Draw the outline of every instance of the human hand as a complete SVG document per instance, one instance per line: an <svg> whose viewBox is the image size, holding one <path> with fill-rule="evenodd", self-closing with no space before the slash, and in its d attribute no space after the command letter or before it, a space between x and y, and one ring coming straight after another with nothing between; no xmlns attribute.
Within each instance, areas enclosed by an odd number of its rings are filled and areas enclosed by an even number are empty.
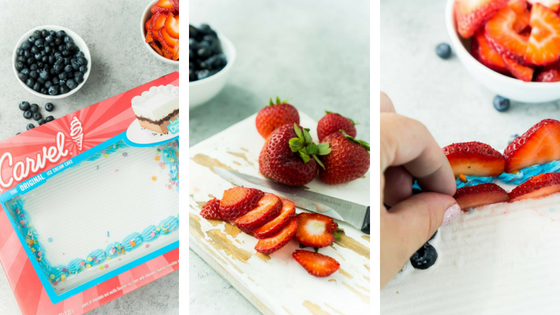
<svg viewBox="0 0 560 315"><path fill-rule="evenodd" d="M461 211L453 196L456 190L455 178L448 161L440 147L424 125L417 121L397 114L390 99L382 91L381 96L380 160L381 168L381 187L380 250L381 287L385 286L401 269L415 252L433 235L442 224L447 224L457 217ZM411 191L414 177L424 192L413 196ZM385 204L392 208L387 210Z"/></svg>

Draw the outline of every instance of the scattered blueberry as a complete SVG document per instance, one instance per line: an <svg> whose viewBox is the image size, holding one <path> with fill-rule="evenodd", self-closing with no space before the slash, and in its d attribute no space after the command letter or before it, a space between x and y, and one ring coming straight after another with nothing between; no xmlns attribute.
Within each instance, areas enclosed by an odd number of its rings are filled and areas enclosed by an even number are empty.
<svg viewBox="0 0 560 315"><path fill-rule="evenodd" d="M39 111L39 107L38 105L34 103L35 104L31 104L30 106L30 110L33 114L34 113Z"/></svg>
<svg viewBox="0 0 560 315"><path fill-rule="evenodd" d="M414 268L423 270L428 268L432 266L436 261L438 257L437 252L433 246L426 242L418 251L414 253L410 260L411 263Z"/></svg>
<svg viewBox="0 0 560 315"><path fill-rule="evenodd" d="M440 58L444 59L448 59L451 55L451 48L449 44L445 43L441 43L437 45L436 49L436 53Z"/></svg>
<svg viewBox="0 0 560 315"><path fill-rule="evenodd" d="M31 119L33 115L33 113L29 110L25 111L24 111L23 115L25 119Z"/></svg>
<svg viewBox="0 0 560 315"><path fill-rule="evenodd" d="M493 102L494 108L498 111L503 112L508 110L510 106L510 100L501 96L497 95L494 99Z"/></svg>
<svg viewBox="0 0 560 315"><path fill-rule="evenodd" d="M46 103L44 107L46 111L50 112L51 111L54 109L54 105L53 104L49 102L50 103Z"/></svg>
<svg viewBox="0 0 560 315"><path fill-rule="evenodd" d="M47 116L46 118L45 116L45 121L48 122L55 120L54 119L54 117L52 116Z"/></svg>
<svg viewBox="0 0 560 315"><path fill-rule="evenodd" d="M40 120L42 117L41 113L37 112L33 113L33 119L36 121Z"/></svg>
<svg viewBox="0 0 560 315"><path fill-rule="evenodd" d="M46 123L46 120L42 118L38 120L37 121L38 125L42 125Z"/></svg>
<svg viewBox="0 0 560 315"><path fill-rule="evenodd" d="M33 129L35 127L34 124L30 123L26 126L27 130Z"/></svg>
<svg viewBox="0 0 560 315"><path fill-rule="evenodd" d="M23 111L26 111L30 109L30 103L26 101L22 101L19 105L19 109Z"/></svg>

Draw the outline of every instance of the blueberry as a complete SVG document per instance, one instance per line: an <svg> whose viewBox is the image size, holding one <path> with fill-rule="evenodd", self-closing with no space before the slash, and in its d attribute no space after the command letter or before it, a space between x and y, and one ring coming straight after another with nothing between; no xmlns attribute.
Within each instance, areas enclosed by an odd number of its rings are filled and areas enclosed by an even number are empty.
<svg viewBox="0 0 560 315"><path fill-rule="evenodd" d="M35 59L36 60L41 60L43 56L42 57L41 53L37 53L33 56Z"/></svg>
<svg viewBox="0 0 560 315"><path fill-rule="evenodd" d="M88 71L88 70L87 66L83 65L82 64L79 68L79 71L84 74Z"/></svg>
<svg viewBox="0 0 560 315"><path fill-rule="evenodd" d="M46 80L44 80L39 77L36 81L37 82L41 85L44 85L45 81Z"/></svg>
<svg viewBox="0 0 560 315"><path fill-rule="evenodd" d="M35 80L33 78L29 78L28 80L27 78L26 84L29 88L33 88L34 84L35 84Z"/></svg>
<svg viewBox="0 0 560 315"><path fill-rule="evenodd" d="M54 117L52 116L47 116L45 119L46 122L49 122L54 120Z"/></svg>
<svg viewBox="0 0 560 315"><path fill-rule="evenodd" d="M60 94L65 94L69 92L69 90L66 86L61 83L60 90Z"/></svg>
<svg viewBox="0 0 560 315"><path fill-rule="evenodd" d="M56 61L53 67L53 68L57 74L63 71L64 67L64 62L61 58L61 60Z"/></svg>
<svg viewBox="0 0 560 315"><path fill-rule="evenodd" d="M49 80L50 81L45 81L44 86L47 90L53 85L51 81Z"/></svg>
<svg viewBox="0 0 560 315"><path fill-rule="evenodd" d="M17 71L21 71L24 67L25 66L23 62L21 61L17 61L15 65L15 67Z"/></svg>
<svg viewBox="0 0 560 315"><path fill-rule="evenodd" d="M78 85L73 79L68 79L66 83L66 86L71 90L75 89Z"/></svg>
<svg viewBox="0 0 560 315"><path fill-rule="evenodd" d="M54 42L54 46L58 47L59 46L64 43L62 38L56 38Z"/></svg>
<svg viewBox="0 0 560 315"><path fill-rule="evenodd" d="M29 74L30 77L34 79L37 79L39 76L38 72L35 70L31 70Z"/></svg>
<svg viewBox="0 0 560 315"><path fill-rule="evenodd" d="M18 78L22 81L24 82L28 80L28 75L25 73L21 72L18 74Z"/></svg>
<svg viewBox="0 0 560 315"><path fill-rule="evenodd" d="M30 103L26 101L22 101L19 105L19 109L23 111L25 111L29 110L30 106Z"/></svg>
<svg viewBox="0 0 560 315"><path fill-rule="evenodd" d="M50 75L48 71L44 70L42 70L41 72L40 70L39 77L44 80L48 80L50 77Z"/></svg>
<svg viewBox="0 0 560 315"><path fill-rule="evenodd" d="M36 54L40 52L39 48L36 46L32 46L34 47L31 47L30 51L32 54Z"/></svg>
<svg viewBox="0 0 560 315"><path fill-rule="evenodd" d="M64 71L67 72L72 72L73 70L73 69L72 65L67 65L64 67Z"/></svg>
<svg viewBox="0 0 560 315"><path fill-rule="evenodd" d="M437 252L433 246L426 242L410 259L411 264L414 268L423 270L428 268L432 266L436 261L438 257Z"/></svg>
<svg viewBox="0 0 560 315"><path fill-rule="evenodd" d="M39 106L35 103L34 103L30 105L30 111L33 113L35 113L39 111Z"/></svg>
<svg viewBox="0 0 560 315"><path fill-rule="evenodd" d="M49 95L57 95L59 93L59 89L58 85L55 84L50 87L49 87L48 91Z"/></svg>
<svg viewBox="0 0 560 315"><path fill-rule="evenodd" d="M42 118L42 117L41 113L37 112L34 112L32 118L36 121L37 121Z"/></svg>
<svg viewBox="0 0 560 315"><path fill-rule="evenodd" d="M501 96L497 95L494 99L493 101L493 105L496 110L500 112L503 112L508 110L510 106L510 100Z"/></svg>
<svg viewBox="0 0 560 315"><path fill-rule="evenodd" d="M74 75L74 80L79 84L83 82L84 80L83 74L80 72L75 72Z"/></svg>
<svg viewBox="0 0 560 315"><path fill-rule="evenodd" d="M50 36L45 37L45 42L51 44L49 43L54 42L55 38L53 36L49 35Z"/></svg>
<svg viewBox="0 0 560 315"><path fill-rule="evenodd" d="M42 36L41 31L39 30L37 30L33 32L33 37L37 38L41 38Z"/></svg>
<svg viewBox="0 0 560 315"><path fill-rule="evenodd" d="M33 115L33 113L29 110L28 110L24 112L23 115L25 119L31 119Z"/></svg>
<svg viewBox="0 0 560 315"><path fill-rule="evenodd" d="M75 45L73 42L70 42L66 44L66 46L67 50L72 51L74 50L76 46Z"/></svg>
<svg viewBox="0 0 560 315"><path fill-rule="evenodd" d="M66 72L61 72L58 76L60 80L65 80L69 77L68 76Z"/></svg>
<svg viewBox="0 0 560 315"><path fill-rule="evenodd" d="M65 36L64 38L64 42L67 43L73 43L73 41L72 37L68 36Z"/></svg>
<svg viewBox="0 0 560 315"><path fill-rule="evenodd" d="M33 44L35 41L36 40L35 37L31 36L28 38L28 42L31 44Z"/></svg>
<svg viewBox="0 0 560 315"><path fill-rule="evenodd" d="M20 62L24 63L24 66L27 61L27 57L23 56L19 56L18 58L17 56L17 61Z"/></svg>
<svg viewBox="0 0 560 315"><path fill-rule="evenodd" d="M198 30L195 26L191 25L189 25L189 40L190 38L194 38L198 37Z"/></svg>
<svg viewBox="0 0 560 315"><path fill-rule="evenodd" d="M84 53L80 51L76 54L76 57L79 57L77 58L81 57L85 57Z"/></svg>
<svg viewBox="0 0 560 315"><path fill-rule="evenodd" d="M58 77L54 76L56 77L53 77L52 81L53 85L55 85L59 84L59 80Z"/></svg>
<svg viewBox="0 0 560 315"><path fill-rule="evenodd" d="M66 35L65 31L61 30L57 32L56 37L59 38L64 38Z"/></svg>
<svg viewBox="0 0 560 315"><path fill-rule="evenodd" d="M209 76L210 76L210 71L206 69L204 69L199 71L198 70L197 78L200 80L205 78Z"/></svg>
<svg viewBox="0 0 560 315"><path fill-rule="evenodd" d="M48 94L48 88L47 88L44 86L43 85L40 89L40 93L43 94Z"/></svg>
<svg viewBox="0 0 560 315"><path fill-rule="evenodd" d="M27 130L33 129L35 127L34 124L30 123L26 126Z"/></svg>
<svg viewBox="0 0 560 315"><path fill-rule="evenodd" d="M35 44L35 46L40 48L44 46L44 42L43 39L37 39L34 44Z"/></svg>
<svg viewBox="0 0 560 315"><path fill-rule="evenodd" d="M88 62L86 58L84 57L78 57L78 63L83 66L87 66Z"/></svg>
<svg viewBox="0 0 560 315"><path fill-rule="evenodd" d="M448 59L451 55L451 47L446 43L441 43L437 45L436 49L436 53L440 58L444 59Z"/></svg>
<svg viewBox="0 0 560 315"><path fill-rule="evenodd" d="M34 57L30 57L26 59L28 60L26 61L28 65L30 65L34 63L35 63L36 59Z"/></svg>
<svg viewBox="0 0 560 315"><path fill-rule="evenodd" d="M50 103L46 103L44 107L45 110L49 112L53 110L54 108L54 104L53 104L49 102Z"/></svg>
<svg viewBox="0 0 560 315"><path fill-rule="evenodd" d="M20 46L20 48L17 48L16 51L17 55L20 56L23 54L23 50Z"/></svg>
<svg viewBox="0 0 560 315"><path fill-rule="evenodd" d="M68 50L63 50L62 52L62 56L67 57L71 55L70 51Z"/></svg>
<svg viewBox="0 0 560 315"><path fill-rule="evenodd" d="M52 55L51 54L48 58L48 63L50 64L54 64L56 61L56 57Z"/></svg>
<svg viewBox="0 0 560 315"><path fill-rule="evenodd" d="M46 123L46 120L42 118L38 120L37 121L38 125L42 125Z"/></svg>
<svg viewBox="0 0 560 315"><path fill-rule="evenodd" d="M29 50L31 48L31 44L27 41L25 41L21 46L22 49L25 50Z"/></svg>

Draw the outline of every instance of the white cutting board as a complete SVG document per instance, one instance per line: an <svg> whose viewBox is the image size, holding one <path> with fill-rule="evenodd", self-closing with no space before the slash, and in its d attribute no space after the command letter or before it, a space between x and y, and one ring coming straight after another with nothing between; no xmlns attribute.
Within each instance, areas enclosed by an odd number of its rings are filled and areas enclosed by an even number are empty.
<svg viewBox="0 0 560 315"><path fill-rule="evenodd" d="M243 233L235 226L218 220L206 220L199 215L200 207L208 200L215 196L221 198L224 190L234 186L214 173L213 167L224 167L250 175L261 177L258 170L258 157L265 140L257 132L255 125L255 115L190 148L189 153L189 221L190 247L229 282L258 309L265 314L287 314L294 315L317 314L370 314L370 249L369 236L345 223L338 223L345 230L340 241L329 247L321 249L320 252L336 259L340 264L340 270L325 278L317 278L310 275L292 258L292 254L299 246L295 240L269 256L258 253L254 250L257 240L251 236ZM369 171L364 177L347 184L331 186L324 184L317 179L307 185L308 189L369 206ZM301 126L311 129L310 134L316 139L316 122L300 112Z"/></svg>

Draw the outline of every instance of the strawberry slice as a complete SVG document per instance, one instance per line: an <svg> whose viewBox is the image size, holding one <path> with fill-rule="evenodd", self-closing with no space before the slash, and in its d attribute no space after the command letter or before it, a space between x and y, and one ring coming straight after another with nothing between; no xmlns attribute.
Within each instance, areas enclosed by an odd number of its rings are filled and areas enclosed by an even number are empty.
<svg viewBox="0 0 560 315"><path fill-rule="evenodd" d="M171 11L175 11L175 8L170 0L160 0L152 7L151 11L152 13L161 12L166 13Z"/></svg>
<svg viewBox="0 0 560 315"><path fill-rule="evenodd" d="M295 213L295 204L291 201L286 199L282 199L282 208L280 213L277 217L270 221L253 231L253 235L258 239L262 239L270 237L276 234L294 217Z"/></svg>
<svg viewBox="0 0 560 315"><path fill-rule="evenodd" d="M298 226L296 234L296 239L304 246L322 248L330 245L334 242L335 238L333 233L337 231L337 226L333 219L327 216L321 214L304 212L297 215L296 218L298 222Z"/></svg>
<svg viewBox="0 0 560 315"><path fill-rule="evenodd" d="M153 36L151 30L152 17L146 22L145 27L146 33L146 37L145 39L146 43L150 43L153 42Z"/></svg>
<svg viewBox="0 0 560 315"><path fill-rule="evenodd" d="M517 14L511 8L506 6L506 7L497 12L487 23L485 26L485 35L491 47L500 54L509 58L518 60L522 63L528 43L528 37L517 33L513 26L517 20Z"/></svg>
<svg viewBox="0 0 560 315"><path fill-rule="evenodd" d="M531 12L530 25L532 28L528 44L524 58L526 62L536 65L546 65L552 63L560 58L560 18L555 12L537 2L532 8Z"/></svg>
<svg viewBox="0 0 560 315"><path fill-rule="evenodd" d="M560 81L560 67L558 62L557 62L550 65L542 67L540 67L536 69L535 80L537 82L556 82Z"/></svg>
<svg viewBox="0 0 560 315"><path fill-rule="evenodd" d="M490 18L499 10L507 5L508 0L456 0L454 8L455 18L457 22L457 28L460 35L464 38L469 38L474 35L477 30L484 25L485 22Z"/></svg>
<svg viewBox="0 0 560 315"><path fill-rule="evenodd" d="M151 30L153 39L161 44L162 40L159 35L159 31L164 27L166 18L167 18L167 14L166 14L158 12L152 16Z"/></svg>
<svg viewBox="0 0 560 315"><path fill-rule="evenodd" d="M201 209L200 215L204 218L207 219L215 219L222 220L222 218L219 211L220 204L220 200L214 197L213 199L208 201Z"/></svg>
<svg viewBox="0 0 560 315"><path fill-rule="evenodd" d="M495 71L502 73L506 73L507 69L501 55L497 53L494 49L490 47L484 35L484 31L479 31L475 36L471 42L471 52L474 58L489 68Z"/></svg>
<svg viewBox="0 0 560 315"><path fill-rule="evenodd" d="M158 53L158 54L163 56L164 54L163 50L154 42L152 42L148 44Z"/></svg>
<svg viewBox="0 0 560 315"><path fill-rule="evenodd" d="M518 33L522 33L523 29L524 30L528 28L530 24L530 18L531 14L528 10L517 14L516 20L513 26L513 29Z"/></svg>
<svg viewBox="0 0 560 315"><path fill-rule="evenodd" d="M509 0L508 5L516 14L520 14L528 10L528 5L526 0Z"/></svg>
<svg viewBox="0 0 560 315"><path fill-rule="evenodd" d="M264 193L257 189L241 187L235 187L229 189L224 192L223 197L220 203L220 211L221 217L225 220L232 221L248 212L256 207L260 199L263 197Z"/></svg>
<svg viewBox="0 0 560 315"><path fill-rule="evenodd" d="M166 18L164 26L167 32L172 38L179 39L179 15L175 15L171 12L169 12Z"/></svg>
<svg viewBox="0 0 560 315"><path fill-rule="evenodd" d="M174 8L177 13L179 12L179 0L170 0L170 1Z"/></svg>
<svg viewBox="0 0 560 315"><path fill-rule="evenodd" d="M504 151L504 156L506 160L505 172L514 173L526 167L537 164L544 164L556 160L560 160L560 121L552 119L545 119L535 125L522 135L513 140Z"/></svg>
<svg viewBox="0 0 560 315"><path fill-rule="evenodd" d="M451 166L455 176L459 176L460 174L478 176L497 176L504 172L505 160L501 153L490 146L480 142L465 142L452 144L443 148L443 151L447 158Z"/></svg>
<svg viewBox="0 0 560 315"><path fill-rule="evenodd" d="M255 250L261 253L266 254L270 254L278 250L284 246L292 239L296 232L298 224L296 218L292 218L286 226L277 234L271 237L264 239L260 239L255 246Z"/></svg>
<svg viewBox="0 0 560 315"><path fill-rule="evenodd" d="M310 274L317 277L325 277L329 276L335 272L339 269L340 265L336 260L328 256L322 254L304 250L296 250L292 255L295 260Z"/></svg>
<svg viewBox="0 0 560 315"><path fill-rule="evenodd" d="M533 67L525 66L519 63L515 60L507 57L508 56L502 56L503 59L507 69L513 76L523 81L528 82L532 81L533 76L534 72L534 68Z"/></svg>
<svg viewBox="0 0 560 315"><path fill-rule="evenodd" d="M509 197L506 191L499 186L493 183L486 183L473 186L468 186L457 189L457 191L454 197L463 211L468 211L469 209L485 205L507 201Z"/></svg>
<svg viewBox="0 0 560 315"><path fill-rule="evenodd" d="M553 11L558 11L560 8L560 0L529 0L527 1L533 5L534 5L538 3L549 8Z"/></svg>
<svg viewBox="0 0 560 315"><path fill-rule="evenodd" d="M532 177L524 183L514 188L509 194L510 202L526 199L530 199L539 198L552 194L560 192L560 173L546 173Z"/></svg>
<svg viewBox="0 0 560 315"><path fill-rule="evenodd" d="M242 216L236 219L234 223L243 231L248 234L278 216L280 212L282 207L282 203L280 199L275 195L270 193L264 193L263 197L259 200L257 206L252 210L248 212Z"/></svg>

